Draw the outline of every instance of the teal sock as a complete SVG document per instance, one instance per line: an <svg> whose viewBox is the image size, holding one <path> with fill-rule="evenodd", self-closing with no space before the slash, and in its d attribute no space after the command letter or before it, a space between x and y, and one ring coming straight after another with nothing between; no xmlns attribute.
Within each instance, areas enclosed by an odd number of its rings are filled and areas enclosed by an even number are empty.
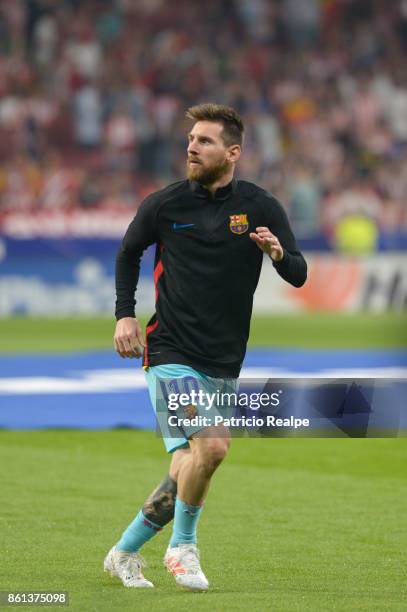
<svg viewBox="0 0 407 612"><path fill-rule="evenodd" d="M176 499L175 506L173 533L169 545L171 547L176 547L180 544L191 543L196 543L197 539L196 534L196 529L199 518L202 511L202 506L196 506L185 503L177 497Z"/></svg>
<svg viewBox="0 0 407 612"><path fill-rule="evenodd" d="M136 552L149 540L160 531L162 530L162 527L150 521L146 518L141 510L136 517L123 533L121 538L115 548L120 551L132 552Z"/></svg>

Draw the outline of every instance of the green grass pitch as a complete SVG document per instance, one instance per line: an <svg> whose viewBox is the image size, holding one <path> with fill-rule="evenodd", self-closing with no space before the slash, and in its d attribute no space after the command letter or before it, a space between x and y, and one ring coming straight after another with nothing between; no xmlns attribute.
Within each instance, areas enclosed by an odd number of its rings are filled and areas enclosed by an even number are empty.
<svg viewBox="0 0 407 612"><path fill-rule="evenodd" d="M161 564L170 533L168 528L145 547L144 553L149 565L146 574L157 586L151 592L128 589L102 572L103 557L136 513L149 492L165 473L169 462L161 441L152 433L119 430L108 432L65 431L23 432L0 431L0 543L0 590L69 590L71 610L76 612L133 611L164 612L189 610L220 612L239 610L252 612L401 611L407 610L406 532L407 500L407 439L234 439L231 452L215 476L198 530L203 566L212 586L204 595L181 591ZM316 348L406 348L406 315L347 315L317 314L313 316L254 318L251 331L251 345ZM68 319L15 319L0 320L0 352L9 353L111 349L114 321L110 318Z"/></svg>
<svg viewBox="0 0 407 612"><path fill-rule="evenodd" d="M261 316L255 315L252 320L249 345L260 347L281 347L324 348L403 348L407 347L407 315L390 313L382 314L362 314L314 313L314 314ZM114 330L114 317L60 318L16 318L0 319L0 352L57 352L83 350L111 349ZM144 326L147 321L147 317L139 317Z"/></svg>
<svg viewBox="0 0 407 612"><path fill-rule="evenodd" d="M125 431L99 432L0 432L0 460L2 475L0 590L67 590L70 595L70 610L77 612L130 611L278 611L405 611L407 598L405 555L407 544L405 521L407 509L407 484L406 479L407 439L356 440L234 439L230 454L215 477L200 523L199 538L203 566L212 586L208 593L191 593L180 590L161 564L170 533L169 527L144 547L144 554L149 564L145 574L157 585L153 591L127 589L102 571L103 557L136 512L154 483L164 475L168 461L162 449L162 442L152 433Z"/></svg>

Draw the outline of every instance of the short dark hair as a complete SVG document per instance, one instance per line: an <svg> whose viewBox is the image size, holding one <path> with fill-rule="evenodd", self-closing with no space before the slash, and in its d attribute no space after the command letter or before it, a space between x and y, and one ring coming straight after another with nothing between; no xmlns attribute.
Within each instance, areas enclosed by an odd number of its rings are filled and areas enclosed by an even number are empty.
<svg viewBox="0 0 407 612"><path fill-rule="evenodd" d="M209 121L221 123L223 125L222 138L226 146L230 146L236 144L242 145L243 140L244 126L242 120L236 111L231 107L213 103L204 103L190 107L186 112L186 117L196 121Z"/></svg>

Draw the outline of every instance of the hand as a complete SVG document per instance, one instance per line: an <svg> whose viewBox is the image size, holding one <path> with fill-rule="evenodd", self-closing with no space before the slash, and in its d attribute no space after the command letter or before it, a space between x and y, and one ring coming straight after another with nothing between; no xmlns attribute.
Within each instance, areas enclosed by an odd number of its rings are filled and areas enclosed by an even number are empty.
<svg viewBox="0 0 407 612"><path fill-rule="evenodd" d="M249 234L250 238L254 241L261 250L271 257L273 261L278 262L283 258L284 253L283 248L280 243L277 237L266 227L256 227L256 233L253 232Z"/></svg>
<svg viewBox="0 0 407 612"><path fill-rule="evenodd" d="M140 324L136 318L130 317L125 317L117 321L114 339L114 343L115 349L122 358L130 357L128 358L139 358L142 354L145 346L145 342Z"/></svg>

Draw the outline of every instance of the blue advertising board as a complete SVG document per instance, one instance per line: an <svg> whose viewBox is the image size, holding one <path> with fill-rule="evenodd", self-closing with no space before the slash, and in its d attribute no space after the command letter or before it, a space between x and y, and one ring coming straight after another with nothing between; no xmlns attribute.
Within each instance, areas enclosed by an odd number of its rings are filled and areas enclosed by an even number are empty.
<svg viewBox="0 0 407 612"><path fill-rule="evenodd" d="M16 239L0 237L0 316L21 315L51 315L112 313L115 299L114 282L115 257L119 246L119 240L87 238L81 239ZM149 248L143 256L142 260L138 293L139 311L152 311L154 296L152 274L154 255L154 248Z"/></svg>

